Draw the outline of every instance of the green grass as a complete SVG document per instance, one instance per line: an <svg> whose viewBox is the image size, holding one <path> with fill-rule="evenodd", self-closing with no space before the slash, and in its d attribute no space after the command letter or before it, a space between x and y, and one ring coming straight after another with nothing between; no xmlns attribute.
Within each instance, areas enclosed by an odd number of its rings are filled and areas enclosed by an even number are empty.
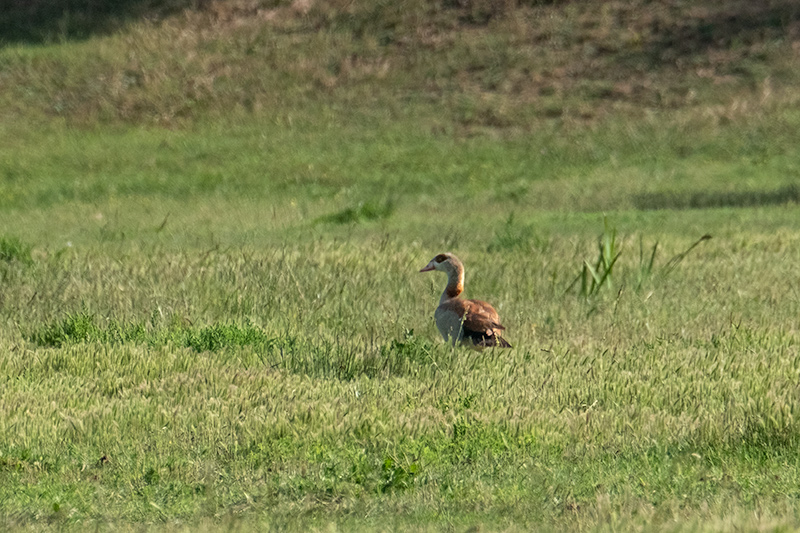
<svg viewBox="0 0 800 533"><path fill-rule="evenodd" d="M642 232L618 231L620 251L611 290L586 297L565 290L585 259L594 255L603 220L597 215L540 214L523 217L548 243L487 253L485 242L509 224L502 217L491 227L471 223L476 239L457 248L468 267L468 295L490 298L501 311L516 349L498 352L450 351L439 342L430 317L443 281L416 274L432 250L444 249L446 235L426 235L424 224L373 222L352 226L349 239L312 232L291 244L249 244L211 253L203 246L148 243L145 249L101 242L73 246L60 255L35 246L33 266L8 266L4 295L2 463L4 514L8 526L43 521L80 528L89 522L112 527L211 520L220 527L324 527L330 520L344 528L418 524L465 528L475 524L528 528L546 522L555 528L638 527L648 523L723 523L733 515L745 525L796 524L797 447L797 301L790 276L800 248L792 209L770 207L759 210L726 210L717 217L692 213L716 237L693 250L668 275L639 280L638 238L659 244L656 273L697 239L682 236L686 213L648 212L632 218ZM733 218L742 218L747 231L730 231ZM621 228L632 214L608 217Z"/></svg>
<svg viewBox="0 0 800 533"><path fill-rule="evenodd" d="M0 239L0 260L1 260L7 263L16 262L26 265L31 265L33 262L31 255L31 246L21 242L18 238L12 237L4 237Z"/></svg>
<svg viewBox="0 0 800 533"><path fill-rule="evenodd" d="M762 33L736 27L742 6L718 3L690 13L647 3L536 3L484 3L317 3L306 14L280 3L240 1L185 11L157 22L116 20L99 11L98 35L86 29L91 16L64 27L63 42L7 45L0 57L0 229L0 528L7 530L195 531L324 530L792 530L800 527L800 396L797 180L796 52L784 34L798 22L792 6L752 7L747 16ZM434 254L456 252L467 267L466 294L495 304L514 349L478 352L443 345L431 319L445 280L417 272ZM682 40L674 42L642 12L643 5Z"/></svg>

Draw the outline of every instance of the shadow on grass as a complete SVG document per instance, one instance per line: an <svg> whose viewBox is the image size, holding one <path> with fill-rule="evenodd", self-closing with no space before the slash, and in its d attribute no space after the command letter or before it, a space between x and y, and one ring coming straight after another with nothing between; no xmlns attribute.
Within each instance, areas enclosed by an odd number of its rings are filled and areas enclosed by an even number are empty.
<svg viewBox="0 0 800 533"><path fill-rule="evenodd" d="M793 0L778 0L755 2L726 0L722 2L697 2L705 9L698 12L696 16L690 16L664 17L654 17L649 24L651 37L638 52L645 61L655 68L663 62L705 53L711 49L729 49L736 46L747 45L795 36L800 30L800 4Z"/></svg>
<svg viewBox="0 0 800 533"><path fill-rule="evenodd" d="M145 17L158 18L186 8L201 8L209 0L117 0L113 1L99 0L0 0L0 46L15 43L39 44L57 41L87 38L95 34L109 33L117 29L128 20Z"/></svg>
<svg viewBox="0 0 800 533"><path fill-rule="evenodd" d="M656 43L661 47L671 47L685 53L702 51L711 46L729 47L737 40L760 42L772 36L780 36L793 24L800 21L800 7L795 0L781 0L760 2L721 2L717 12L705 17L701 16L693 19L677 19L672 28L668 29Z"/></svg>
<svg viewBox="0 0 800 533"><path fill-rule="evenodd" d="M395 209L393 201L389 200L382 203L366 202L361 202L357 206L343 209L337 212L322 216L315 219L315 223L345 224L366 222L370 221L387 219L392 215Z"/></svg>
<svg viewBox="0 0 800 533"><path fill-rule="evenodd" d="M800 5L794 0L765 0L757 2L742 0L727 0L720 2L707 0L695 3L701 8L695 13L676 7L672 7L672 15L650 17L650 39L639 52L654 64L666 59L701 53L712 47L727 48L734 44L746 44L784 37L793 32L800 23ZM16 42L41 43L57 40L86 38L94 34L112 31L127 20L144 17L158 18L183 9L204 10L212 4L210 0L0 0L0 45ZM315 2L311 14L316 20L315 26L346 29L358 37L368 32L377 35L382 44L393 42L394 27L401 18L402 9L366 2L349 9L342 9L337 4L329 5L325 2ZM509 14L519 7L532 7L548 4L558 5L579 4L579 0L519 0L515 3L480 0L447 0L441 5L454 11L453 19L466 26L485 25L492 19ZM263 0L250 5L274 7L291 3L285 0ZM428 10L419 7L422 16Z"/></svg>
<svg viewBox="0 0 800 533"><path fill-rule="evenodd" d="M635 196L633 201L636 208L643 210L674 209L696 209L726 207L751 207L771 205L779 205L791 203L800 203L800 185L789 185L773 190L762 191L730 192L668 192L646 193Z"/></svg>

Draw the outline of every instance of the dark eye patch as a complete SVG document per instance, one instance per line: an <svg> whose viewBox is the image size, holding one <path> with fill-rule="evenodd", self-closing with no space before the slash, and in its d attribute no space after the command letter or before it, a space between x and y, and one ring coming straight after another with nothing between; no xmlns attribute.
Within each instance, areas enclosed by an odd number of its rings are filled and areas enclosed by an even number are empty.
<svg viewBox="0 0 800 533"><path fill-rule="evenodd" d="M448 259L446 255L444 254L438 254L434 259L434 260L436 263L440 263L445 261Z"/></svg>

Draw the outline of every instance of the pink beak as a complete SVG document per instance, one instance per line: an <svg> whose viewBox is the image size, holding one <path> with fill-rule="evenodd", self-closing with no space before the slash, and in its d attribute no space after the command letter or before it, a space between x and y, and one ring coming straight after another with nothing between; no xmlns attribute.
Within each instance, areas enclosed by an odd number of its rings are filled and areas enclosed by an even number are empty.
<svg viewBox="0 0 800 533"><path fill-rule="evenodd" d="M430 271L435 270L435 268L433 262L434 261L431 261L423 268L418 272L426 272Z"/></svg>

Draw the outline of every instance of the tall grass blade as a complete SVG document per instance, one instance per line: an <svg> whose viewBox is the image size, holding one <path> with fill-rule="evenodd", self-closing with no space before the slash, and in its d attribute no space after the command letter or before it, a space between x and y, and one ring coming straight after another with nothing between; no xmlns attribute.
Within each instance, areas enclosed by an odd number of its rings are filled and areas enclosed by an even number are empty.
<svg viewBox="0 0 800 533"><path fill-rule="evenodd" d="M667 275L678 266L689 253L701 243L712 238L712 235L706 234L701 237L688 248L684 251L676 255L669 260L665 265L662 270L662 275Z"/></svg>

